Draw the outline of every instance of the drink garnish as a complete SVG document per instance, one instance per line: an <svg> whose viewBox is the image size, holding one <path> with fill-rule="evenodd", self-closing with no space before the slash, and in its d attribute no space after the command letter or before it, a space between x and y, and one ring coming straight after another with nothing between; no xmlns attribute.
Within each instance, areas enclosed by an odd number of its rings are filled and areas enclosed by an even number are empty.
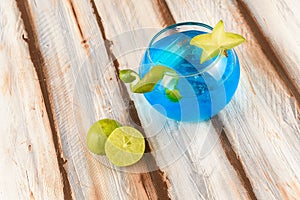
<svg viewBox="0 0 300 200"><path fill-rule="evenodd" d="M123 126L118 122L112 119L103 119L94 123L90 128L87 135L87 145L89 150L93 153L100 155L106 155L110 162L117 166L128 166L133 164L139 161L142 157L145 150L145 141L142 133L136 129L132 127L128 126Z"/></svg>
<svg viewBox="0 0 300 200"><path fill-rule="evenodd" d="M119 74L120 79L125 83L130 83L130 88L132 92L137 93L144 93L151 92L155 87L158 82L161 81L161 85L165 88L165 93L168 99L169 99L174 102L177 102L182 98L178 89L177 90L178 76L176 72L176 71L168 67L163 66L159 65L156 65L149 70L141 80L140 76L134 71L129 69L121 70Z"/></svg>
<svg viewBox="0 0 300 200"><path fill-rule="evenodd" d="M207 33L198 35L192 38L190 42L190 44L198 47L203 49L200 60L200 64L204 63L204 62L213 58L222 53L226 55L226 50L231 49L240 44L246 41L245 38L238 34L233 33L229 32L225 32L224 28L224 24L222 20L220 20L213 29L211 33Z"/></svg>
<svg viewBox="0 0 300 200"><path fill-rule="evenodd" d="M120 79L125 83L130 83L130 90L135 93L144 93L151 92L155 87L158 82L166 89L164 91L166 96L170 101L174 102L178 102L182 97L177 87L178 80L178 76L175 70L165 66L160 65L156 65L149 70L142 78L134 71L129 69L121 70L119 74ZM226 56L227 54L227 50L232 48L244 42L246 40L242 36L234 33L225 32L224 28L224 24L222 20L220 20L213 29L211 33L202 33L194 37L190 40L190 44L198 47L203 49L200 59L200 64L215 57L221 53Z"/></svg>

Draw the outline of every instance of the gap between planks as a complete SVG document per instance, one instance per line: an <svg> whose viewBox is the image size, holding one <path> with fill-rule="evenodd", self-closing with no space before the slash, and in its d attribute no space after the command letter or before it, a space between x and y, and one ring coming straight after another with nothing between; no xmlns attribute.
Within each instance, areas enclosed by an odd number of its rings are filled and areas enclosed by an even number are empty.
<svg viewBox="0 0 300 200"><path fill-rule="evenodd" d="M17 6L21 14L21 18L22 18L26 33L27 31L28 38L23 38L25 42L27 42L29 50L31 60L33 64L37 74L42 94L50 125L52 134L54 146L55 147L59 170L60 171L63 183L63 187L64 199L68 200L73 199L72 194L71 187L69 182L67 173L63 165L68 161L63 158L63 154L60 142L59 135L53 113L52 106L50 98L51 94L49 94L47 82L46 75L43 69L45 64L45 62L41 52L34 25L28 2L27 0L16 0Z"/></svg>
<svg viewBox="0 0 300 200"><path fill-rule="evenodd" d="M249 197L253 200L257 200L257 198L255 194L251 183L245 171L242 163L239 159L232 146L223 127L223 123L222 122L217 115L211 119L214 127L218 127L222 126L222 131L219 137L220 142L223 149L225 153L227 158L238 176ZM166 21L166 25L171 25L175 23L177 23L176 22L165 0L157 0L157 3L160 11L164 17L163 17Z"/></svg>
<svg viewBox="0 0 300 200"><path fill-rule="evenodd" d="M255 19L247 5L242 1L236 1L237 5L237 7L240 11L241 14L252 31L254 36L261 48L263 52L266 56L269 61L274 67L274 69L285 84L290 91L291 95L295 98L297 103L297 107L300 113L300 92L297 86L290 76L289 74L290 73L285 70L284 63L280 58L277 53L272 47L272 46Z"/></svg>
<svg viewBox="0 0 300 200"><path fill-rule="evenodd" d="M222 130L219 136L219 140L227 158L229 162L234 169L237 174L240 181L247 192L249 197L253 200L257 200L257 198L255 194L251 183L246 173L242 163L238 156L234 150L228 138L222 122L218 116L216 116L211 119L214 127L222 127Z"/></svg>
<svg viewBox="0 0 300 200"><path fill-rule="evenodd" d="M228 138L224 129L223 128L219 139L221 143L222 148L223 148L227 158L234 169L238 175L238 176L244 187L247 192L250 199L256 200L257 198L254 192L250 181L244 169L243 165L236 154ZM104 39L106 46L107 53L109 57L113 62L116 72L116 76L119 82L120 87L123 94L123 99L127 100L129 99L132 104L129 107L131 113L134 113L133 118L137 120L135 122L140 125L141 125L134 103L130 98L126 89L124 85L119 79L118 75L119 69L119 64L111 49L111 42L107 39L101 17L99 13L93 0L91 0L92 6L94 10L94 14L96 15L98 25L101 31L103 39ZM168 26L174 24L176 22L165 0L156 0L156 5L158 8L160 14L163 21L163 24ZM215 127L223 124L217 117L212 120Z"/></svg>
<svg viewBox="0 0 300 200"><path fill-rule="evenodd" d="M109 58L113 63L115 69L115 73L120 89L122 95L123 101L127 103L127 108L128 106L130 116L139 127L142 127L136 108L133 101L132 101L124 84L119 77L119 63L112 50L111 49L111 45L112 45L111 41L107 38L104 26L102 22L102 19L100 14L94 1L95 0L90 0L97 22L98 26L101 32L102 37L103 41L104 39L106 52ZM169 185L170 185L167 177L164 172L157 167L158 169L154 171L149 172L140 174L142 180L149 174L152 182L155 189L156 193L158 199L170 199L168 192ZM148 141L145 139L146 145L146 152L152 152ZM152 154L150 162L157 166L154 156ZM149 199L152 199L148 192L146 187L144 187ZM141 129L142 133L145 132Z"/></svg>
<svg viewBox="0 0 300 200"><path fill-rule="evenodd" d="M64 185L64 193L65 199L72 199L72 194L70 185L66 171L64 168L65 161L62 155L62 150L60 146L59 136L56 127L51 104L50 95L47 87L46 76L43 70L44 60L40 50L32 20L32 16L30 14L28 1L16 0L19 10L20 10L25 29L28 34L28 39L23 39L28 43L31 59L37 72L38 77L51 127L55 147L60 171L61 172ZM296 98L298 105L300 104L300 94L296 87L290 79L287 72L284 69L282 61L278 57L275 51L271 47L268 41L260 29L255 20L251 15L248 7L243 2L237 1L238 7L248 24L251 28L256 38L259 42L263 51L267 56L277 72L291 91L292 95ZM251 199L256 199L253 189L241 162L239 161L223 129L223 131L220 136L220 140L227 157L235 170L241 178L241 180ZM106 50L109 57L113 62L116 72L116 76L118 77L119 64L110 47L111 45L105 34L105 30L101 20L101 17L96 7L94 0L91 0L91 4L99 27L106 45ZM163 172L159 170L158 172L149 172L153 181L159 197L169 198L167 188L168 190L167 184L163 176ZM167 4L164 0L156 0L157 4L163 20L166 25L170 25L176 23L172 14ZM130 98L126 89L123 84L119 81L120 86L123 93L123 98L130 101L128 106L131 114L136 123L141 124L135 108L134 103ZM238 164L233 164L236 160L238 160ZM150 150L149 143L148 145L148 151Z"/></svg>

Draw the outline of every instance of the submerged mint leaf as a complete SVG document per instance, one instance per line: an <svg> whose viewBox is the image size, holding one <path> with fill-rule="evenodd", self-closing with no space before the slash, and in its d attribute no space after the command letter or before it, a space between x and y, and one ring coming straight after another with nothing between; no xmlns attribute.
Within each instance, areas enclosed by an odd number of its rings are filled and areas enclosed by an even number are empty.
<svg viewBox="0 0 300 200"><path fill-rule="evenodd" d="M203 51L201 55L200 62L201 64L206 61L213 58L224 51L224 50L231 49L240 44L246 41L245 38L240 35L234 33L226 32L225 32L224 28L224 24L222 20L220 20L213 29L211 33L201 34L196 36L191 39L190 44L198 47L203 49Z"/></svg>

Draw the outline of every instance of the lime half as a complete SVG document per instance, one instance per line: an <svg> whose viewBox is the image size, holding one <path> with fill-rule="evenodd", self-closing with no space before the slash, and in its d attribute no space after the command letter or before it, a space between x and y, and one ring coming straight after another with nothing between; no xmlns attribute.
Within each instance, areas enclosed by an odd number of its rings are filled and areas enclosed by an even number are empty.
<svg viewBox="0 0 300 200"><path fill-rule="evenodd" d="M117 121L110 119L103 119L94 123L90 128L87 135L87 141L88 149L92 152L99 155L104 155L105 153L105 143L107 139L108 136L117 128L121 126Z"/></svg>
<svg viewBox="0 0 300 200"><path fill-rule="evenodd" d="M132 127L127 126L124 126L117 128L111 133L106 142L105 147L105 151L106 155L108 158L114 165L119 166L128 166L133 164L139 161L142 157L145 150L145 141L143 135L136 129Z"/></svg>

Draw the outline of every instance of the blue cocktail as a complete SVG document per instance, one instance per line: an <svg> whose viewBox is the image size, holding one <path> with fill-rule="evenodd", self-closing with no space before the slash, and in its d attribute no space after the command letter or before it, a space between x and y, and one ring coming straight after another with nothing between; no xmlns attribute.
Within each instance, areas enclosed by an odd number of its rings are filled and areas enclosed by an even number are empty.
<svg viewBox="0 0 300 200"><path fill-rule="evenodd" d="M144 94L148 102L152 105L159 105L154 107L160 112L170 118L180 121L201 121L206 120L215 115L227 105L232 98L237 88L240 74L240 69L237 54L232 50L221 51L219 55L201 64L200 63L200 56L203 50L197 46L190 45L190 40L197 35L209 32L213 29L209 26L201 23L190 22L173 25L164 29L154 36L142 60L139 71L141 78L153 67L157 65L162 65L170 68L176 71L178 75L178 82L177 87L181 94L182 98L178 102L170 101L165 94L165 89L162 83L171 78L172 74L166 73L161 81L155 87L152 91Z"/></svg>

